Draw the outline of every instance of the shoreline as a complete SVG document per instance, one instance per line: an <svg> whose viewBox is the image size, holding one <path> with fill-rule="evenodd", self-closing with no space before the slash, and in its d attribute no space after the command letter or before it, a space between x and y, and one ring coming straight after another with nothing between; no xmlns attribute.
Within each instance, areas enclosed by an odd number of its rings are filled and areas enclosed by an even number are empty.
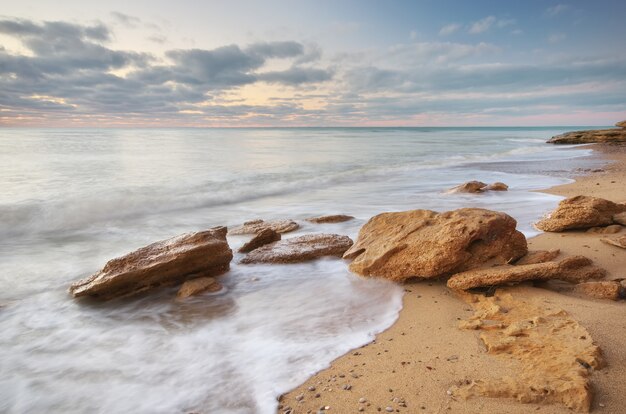
<svg viewBox="0 0 626 414"><path fill-rule="evenodd" d="M488 353L477 332L458 329L458 323L472 315L472 308L439 280L406 282L402 310L393 325L376 336L375 340L334 360L329 367L311 376L307 381L281 397L278 412L283 414L289 407L292 414L316 413L323 408L330 413L364 412L369 413L385 412L462 413L504 412L513 414L537 411L544 413L568 413L572 411L563 405L523 404L511 398L457 397L451 390L468 381L505 377L514 368ZM623 338L626 331L626 309L622 303L583 297L572 292L565 286L556 284L540 288L527 283L501 289L524 301L540 301L546 307L554 306L564 310L590 332L594 341L602 350L608 367L593 372L590 378L596 393L590 411L614 413L626 406L626 397L618 385L626 382L626 373L619 364L626 360ZM593 144L580 147L593 149L592 157L607 162L605 166L582 175L571 177L576 181L539 191L566 197L577 195L596 196L619 202L626 201L626 190L622 183L626 182L626 146ZM625 277L626 259L623 251L600 242L602 235L583 232L543 233L528 240L529 250L561 248L561 257L578 254L585 255L609 272L606 279Z"/></svg>

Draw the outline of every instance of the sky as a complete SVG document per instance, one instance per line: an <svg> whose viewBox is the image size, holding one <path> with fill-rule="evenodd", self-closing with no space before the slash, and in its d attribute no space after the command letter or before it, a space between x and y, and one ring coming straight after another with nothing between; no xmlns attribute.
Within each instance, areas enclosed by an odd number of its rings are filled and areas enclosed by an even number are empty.
<svg viewBox="0 0 626 414"><path fill-rule="evenodd" d="M91 127L417 126L511 126L610 125L626 117L626 1L475 0L371 1L366 0L262 1L126 1L114 0L14 1L0 0L0 126Z"/></svg>

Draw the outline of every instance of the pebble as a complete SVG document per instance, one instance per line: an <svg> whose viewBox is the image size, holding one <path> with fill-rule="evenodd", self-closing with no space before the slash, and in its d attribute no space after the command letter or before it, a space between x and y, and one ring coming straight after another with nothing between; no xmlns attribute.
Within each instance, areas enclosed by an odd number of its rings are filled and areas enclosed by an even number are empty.
<svg viewBox="0 0 626 414"><path fill-rule="evenodd" d="M294 398L298 401L302 401L304 399L304 395L302 394L298 395Z"/></svg>
<svg viewBox="0 0 626 414"><path fill-rule="evenodd" d="M393 412L394 410L392 407L388 406L384 409L388 412Z"/></svg>
<svg viewBox="0 0 626 414"><path fill-rule="evenodd" d="M309 386L308 389L310 391L315 391L316 389L317 388L313 386Z"/></svg>
<svg viewBox="0 0 626 414"><path fill-rule="evenodd" d="M367 400L363 397L362 397L357 401L360 403L365 403Z"/></svg>
<svg viewBox="0 0 626 414"><path fill-rule="evenodd" d="M361 411L365 411L365 408L363 407L359 407L358 411L363 412Z"/></svg>

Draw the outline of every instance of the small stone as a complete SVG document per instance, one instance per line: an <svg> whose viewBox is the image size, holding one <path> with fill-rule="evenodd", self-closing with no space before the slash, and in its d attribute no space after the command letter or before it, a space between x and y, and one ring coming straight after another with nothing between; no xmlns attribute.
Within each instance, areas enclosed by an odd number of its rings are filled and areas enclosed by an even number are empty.
<svg viewBox="0 0 626 414"><path fill-rule="evenodd" d="M358 411L362 412L366 410L365 409L364 407L359 407Z"/></svg>
<svg viewBox="0 0 626 414"><path fill-rule="evenodd" d="M384 409L388 412L393 412L394 410L392 407L388 406Z"/></svg>
<svg viewBox="0 0 626 414"><path fill-rule="evenodd" d="M302 401L304 399L304 395L302 394L298 395L294 398L298 401Z"/></svg>
<svg viewBox="0 0 626 414"><path fill-rule="evenodd" d="M363 397L362 397L357 401L360 403L365 403L367 400Z"/></svg>
<svg viewBox="0 0 626 414"><path fill-rule="evenodd" d="M310 391L315 391L316 389L316 387L314 386L309 386L308 389Z"/></svg>

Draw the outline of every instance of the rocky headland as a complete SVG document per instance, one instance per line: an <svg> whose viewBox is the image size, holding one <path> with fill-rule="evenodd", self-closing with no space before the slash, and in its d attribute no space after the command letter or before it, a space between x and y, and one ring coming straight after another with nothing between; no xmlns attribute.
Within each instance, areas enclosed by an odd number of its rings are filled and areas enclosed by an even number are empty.
<svg viewBox="0 0 626 414"><path fill-rule="evenodd" d="M601 130L589 130L568 132L554 137L547 141L548 143L559 144L577 144L600 143L626 143L626 121L622 121L615 124L617 128Z"/></svg>

